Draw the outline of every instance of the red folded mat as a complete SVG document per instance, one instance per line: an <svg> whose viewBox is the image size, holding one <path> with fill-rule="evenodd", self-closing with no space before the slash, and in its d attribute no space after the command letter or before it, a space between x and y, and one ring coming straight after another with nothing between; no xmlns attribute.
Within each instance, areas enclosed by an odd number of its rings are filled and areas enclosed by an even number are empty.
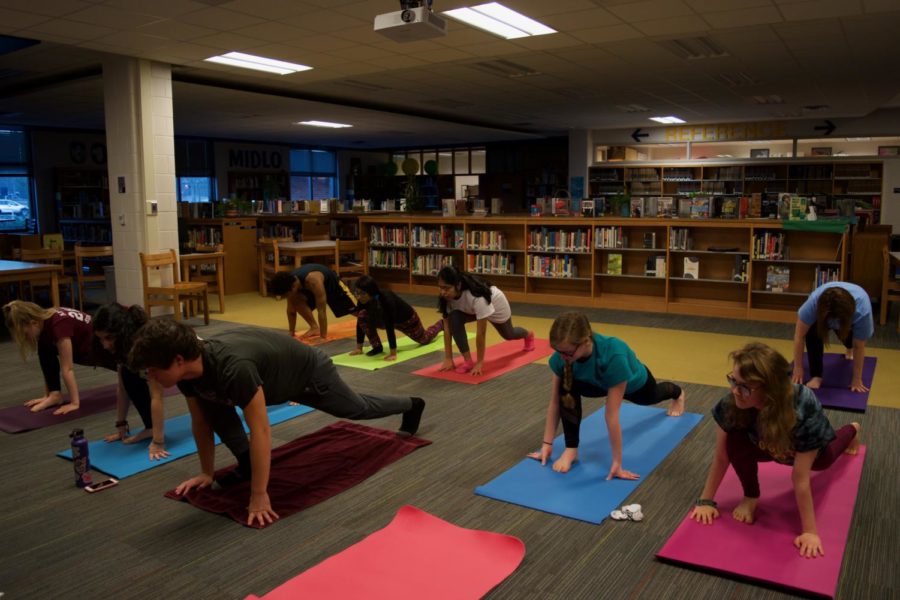
<svg viewBox="0 0 900 600"><path fill-rule="evenodd" d="M462 383L473 384L483 383L515 369L545 357L553 352L548 340L540 339L535 339L535 349L526 353L523 349L524 340L511 340L490 346L486 349L482 375L474 376L469 373L457 373L453 370L447 371L440 371L442 362L417 370L412 374L433 378ZM456 366L461 366L463 362L462 356L456 356L454 360ZM473 359L476 354L473 348Z"/></svg>
<svg viewBox="0 0 900 600"><path fill-rule="evenodd" d="M363 481L384 467L423 446L430 445L430 441L414 437L401 438L393 432L354 423L339 421L311 434L299 438L272 450L272 456L268 492L272 508L281 519L321 502ZM164 496L176 500L184 500L201 509L229 516L245 526L248 519L247 505L250 494L250 481L246 481L224 488L206 489L179 496L171 489ZM216 472L216 478L234 469L233 465ZM252 527L263 528L257 522Z"/></svg>
<svg viewBox="0 0 900 600"><path fill-rule="evenodd" d="M484 531L461 528L411 506L403 506L390 524L347 549L293 578L260 598L250 595L245 600L292 600L298 598L327 598L331 600L395 600L401 598L420 598L430 600L480 598L498 585L518 567L525 555L525 547L522 541L512 536Z"/></svg>

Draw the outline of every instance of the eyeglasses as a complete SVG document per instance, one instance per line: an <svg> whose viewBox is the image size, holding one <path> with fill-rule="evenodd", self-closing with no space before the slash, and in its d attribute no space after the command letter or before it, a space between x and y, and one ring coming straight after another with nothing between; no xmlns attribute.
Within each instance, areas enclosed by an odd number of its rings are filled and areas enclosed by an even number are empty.
<svg viewBox="0 0 900 600"><path fill-rule="evenodd" d="M568 358L573 358L583 344L583 342L576 345L573 350L569 351L563 351L557 348L553 349L562 356Z"/></svg>
<svg viewBox="0 0 900 600"><path fill-rule="evenodd" d="M740 393L744 396L750 396L755 389L750 387L747 384L738 382L736 380L731 374L726 374L726 379L732 389L737 388Z"/></svg>

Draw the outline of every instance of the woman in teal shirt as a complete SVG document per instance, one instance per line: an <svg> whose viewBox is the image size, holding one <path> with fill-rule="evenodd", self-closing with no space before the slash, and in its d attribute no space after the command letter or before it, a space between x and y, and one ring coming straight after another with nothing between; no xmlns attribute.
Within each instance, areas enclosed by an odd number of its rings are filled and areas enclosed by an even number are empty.
<svg viewBox="0 0 900 600"><path fill-rule="evenodd" d="M550 344L556 351L550 360L550 367L553 372L553 390L548 409L541 451L528 455L546 464L550 457L558 423L562 420L566 449L553 464L554 471L567 472L578 456L579 432L582 415L581 397L607 397L605 415L612 453L612 464L607 478L636 479L640 476L622 468L622 434L619 419L619 411L623 398L640 405L655 404L670 398L669 416L680 416L684 411L684 391L676 384L669 382L657 382L648 368L639 361L633 352L622 340L593 332L588 318L581 312L567 312L556 318L550 330Z"/></svg>

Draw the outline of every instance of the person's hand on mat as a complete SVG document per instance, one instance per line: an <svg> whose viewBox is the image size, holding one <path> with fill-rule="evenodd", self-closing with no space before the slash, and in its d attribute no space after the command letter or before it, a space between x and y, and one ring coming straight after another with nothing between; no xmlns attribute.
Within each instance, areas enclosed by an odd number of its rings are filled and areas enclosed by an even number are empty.
<svg viewBox="0 0 900 600"><path fill-rule="evenodd" d="M357 347L349 352L348 354L352 356L358 355L362 353L363 350L362 347Z"/></svg>
<svg viewBox="0 0 900 600"><path fill-rule="evenodd" d="M211 486L213 482L212 476L204 474L201 474L183 482L175 488L175 493L178 495L183 495L194 489L200 490Z"/></svg>
<svg viewBox="0 0 900 600"><path fill-rule="evenodd" d="M795 365L793 369L791 378L793 383L802 384L805 374L802 365Z"/></svg>
<svg viewBox="0 0 900 600"><path fill-rule="evenodd" d="M608 475L606 479L609 480L616 478L628 480L635 480L640 478L640 475L623 469L619 461L613 461Z"/></svg>
<svg viewBox="0 0 900 600"><path fill-rule="evenodd" d="M541 450L536 452L532 452L527 455L528 458L530 458L541 461L542 466L545 466L552 455L552 446L548 444L542 444Z"/></svg>
<svg viewBox="0 0 900 600"><path fill-rule="evenodd" d="M454 370L455 366L452 358L445 358L443 361L439 371L447 371Z"/></svg>
<svg viewBox="0 0 900 600"><path fill-rule="evenodd" d="M472 369L471 368L470 374L474 376L481 376L483 373L483 361L477 361Z"/></svg>
<svg viewBox="0 0 900 600"><path fill-rule="evenodd" d="M714 520L719 517L719 512L717 508L712 506L695 506L692 511L690 517L699 523L709 525L713 524Z"/></svg>
<svg viewBox="0 0 900 600"><path fill-rule="evenodd" d="M864 393L869 391L869 388L864 385L861 379L853 378L849 387L850 390L854 392Z"/></svg>
<svg viewBox="0 0 900 600"><path fill-rule="evenodd" d="M272 510L268 494L264 492L262 493L251 493L248 509L249 515L247 525L253 526L254 520L258 520L260 525L264 526L272 523L280 517Z"/></svg>
<svg viewBox="0 0 900 600"><path fill-rule="evenodd" d="M386 361L395 361L397 358L397 351L392 349L384 359Z"/></svg>
<svg viewBox="0 0 900 600"><path fill-rule="evenodd" d="M820 537L816 534L810 533L804 533L794 539L794 544L800 551L800 555L806 558L815 558L819 556L825 556Z"/></svg>
<svg viewBox="0 0 900 600"><path fill-rule="evenodd" d="M151 441L149 448L149 459L152 461L161 460L161 459L170 457L170 453L165 449L165 445Z"/></svg>
<svg viewBox="0 0 900 600"><path fill-rule="evenodd" d="M70 402L71 403L64 404L58 408L53 412L53 415L64 415L75 411L79 409L79 405L74 404Z"/></svg>

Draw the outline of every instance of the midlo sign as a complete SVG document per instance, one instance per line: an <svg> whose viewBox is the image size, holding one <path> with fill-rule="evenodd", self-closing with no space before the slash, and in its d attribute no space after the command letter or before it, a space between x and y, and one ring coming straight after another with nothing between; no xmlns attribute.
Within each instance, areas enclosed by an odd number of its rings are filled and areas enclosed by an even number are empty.
<svg viewBox="0 0 900 600"><path fill-rule="evenodd" d="M281 169L283 165L283 160L282 153L278 151L243 149L229 149L229 162L228 167L231 169Z"/></svg>

